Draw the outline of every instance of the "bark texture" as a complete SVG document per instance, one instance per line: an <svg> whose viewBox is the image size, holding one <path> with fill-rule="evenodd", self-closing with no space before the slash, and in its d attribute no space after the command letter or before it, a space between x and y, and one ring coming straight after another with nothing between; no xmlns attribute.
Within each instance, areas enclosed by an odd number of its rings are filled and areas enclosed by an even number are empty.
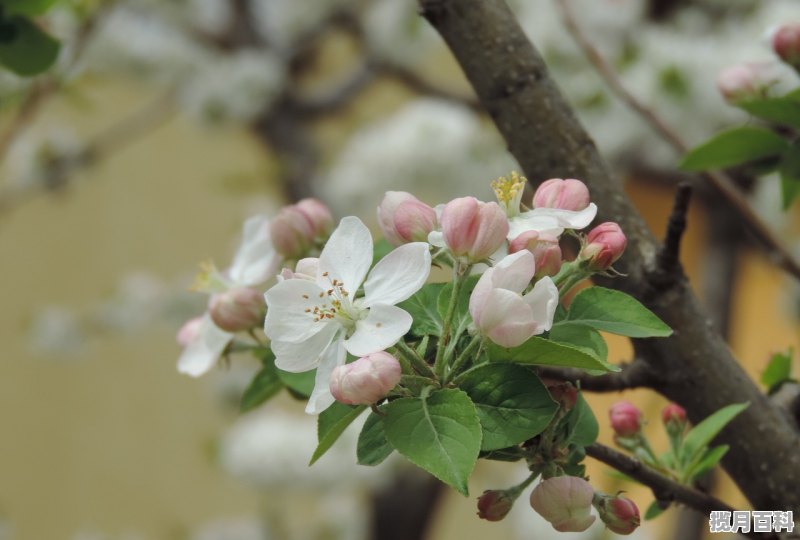
<svg viewBox="0 0 800 540"><path fill-rule="evenodd" d="M695 423L727 404L749 402L751 406L719 436L717 442L732 446L723 464L756 509L778 509L800 511L800 435L743 371L697 300L680 268L665 271L657 267L660 245L605 164L593 142L550 77L545 64L503 0L420 0L421 13L445 39L479 98L528 178L535 184L552 177L584 179L600 209L599 221L617 221L629 237L628 249L617 268L629 276L604 284L633 294L669 324L676 331L671 338L635 341L636 352L659 375L654 387L665 396L685 407Z"/></svg>

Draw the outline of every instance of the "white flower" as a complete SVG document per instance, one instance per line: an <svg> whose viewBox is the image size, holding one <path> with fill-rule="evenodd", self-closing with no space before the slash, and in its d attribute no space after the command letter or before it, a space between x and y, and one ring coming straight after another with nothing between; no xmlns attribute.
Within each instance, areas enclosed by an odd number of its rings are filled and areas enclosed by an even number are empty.
<svg viewBox="0 0 800 540"><path fill-rule="evenodd" d="M244 225L242 242L235 255L232 265L223 273L219 272L210 264L198 278L195 288L211 293L219 293L237 287L251 287L264 282L276 272L281 260L272 245L269 230L269 222L266 217L256 216L247 220ZM184 349L178 361L178 371L194 377L200 376L208 372L233 338L234 334L218 328L211 319L210 313L206 312L194 338Z"/></svg>
<svg viewBox="0 0 800 540"><path fill-rule="evenodd" d="M588 207L579 211L575 211L553 208L536 208L509 218L509 232L507 238L512 240L524 232L533 231L559 236L566 229L580 230L588 226L595 217L597 212L597 206L591 202Z"/></svg>
<svg viewBox="0 0 800 540"><path fill-rule="evenodd" d="M358 357L384 350L395 344L410 328L413 319L408 313L395 305L411 296L423 286L430 272L431 260L428 244L423 242L410 243L397 248L386 256L368 273L373 258L373 243L369 230L358 218L350 216L343 219L326 244L319 258L315 280L287 279L272 287L265 296L268 308L264 331L271 340L272 349L276 356L276 366L287 371L300 372L317 368L315 387L305 411L316 415L335 401L329 391L330 376L334 368L345 363L346 351ZM356 297L363 282L364 296Z"/></svg>
<svg viewBox="0 0 800 540"><path fill-rule="evenodd" d="M469 310L475 325L481 333L499 345L506 347L515 347L523 343L532 336L551 329L559 298L558 290L550 277L544 277L536 283L531 291L526 294L521 294L528 286L535 273L534 255L526 249L507 256L483 274L476 285L470 297Z"/></svg>

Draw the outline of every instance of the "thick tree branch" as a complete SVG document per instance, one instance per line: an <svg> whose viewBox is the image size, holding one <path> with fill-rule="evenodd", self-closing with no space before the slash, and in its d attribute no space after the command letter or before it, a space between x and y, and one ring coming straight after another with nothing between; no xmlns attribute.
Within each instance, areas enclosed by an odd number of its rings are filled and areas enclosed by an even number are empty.
<svg viewBox="0 0 800 540"><path fill-rule="evenodd" d="M530 42L503 0L419 0L422 13L442 35L528 178L538 182L551 177L580 178L586 182L599 209L599 219L617 221L628 236L628 251L617 264L626 277L608 282L610 286L627 291L641 300L675 330L673 337L635 341L635 350L660 377L657 391L686 408L695 424L727 404L749 402L749 407L721 433L717 441L732 446L723 464L756 508L778 508L800 512L800 453L800 437L779 409L769 402L737 363L721 336L715 332L684 277L679 276L670 288L657 287L652 280L660 247L627 197L618 180L611 175L594 144L551 79L542 58Z"/></svg>
<svg viewBox="0 0 800 540"><path fill-rule="evenodd" d="M573 382L583 390L591 392L614 392L643 387L651 387L657 382L657 378L646 363L640 360L635 360L629 364L621 365L623 371L594 376L586 374L583 370L567 368L547 367L543 366L538 368L539 375L544 378Z"/></svg>
<svg viewBox="0 0 800 540"><path fill-rule="evenodd" d="M627 89L614 69L593 45L580 28L570 6L570 0L557 0L556 4L560 7L566 27L590 63L615 95L634 112L638 115L679 154L685 154L690 148L675 130L670 127L664 119L659 116L655 110L647 106ZM796 279L800 279L800 263L767 223L763 221L753 209L747 199L730 176L724 172L709 171L701 174L742 218L748 229L762 244L773 261Z"/></svg>

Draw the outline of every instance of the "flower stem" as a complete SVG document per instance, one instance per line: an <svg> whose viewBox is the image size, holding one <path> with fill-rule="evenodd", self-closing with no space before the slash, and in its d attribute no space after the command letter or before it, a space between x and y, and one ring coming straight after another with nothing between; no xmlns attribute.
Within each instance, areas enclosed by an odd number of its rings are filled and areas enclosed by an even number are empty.
<svg viewBox="0 0 800 540"><path fill-rule="evenodd" d="M456 359L453 363L451 369L445 378L444 383L445 384L449 383L460 371L471 357L474 350L481 345L482 345L483 339L481 335L475 335L468 345Z"/></svg>
<svg viewBox="0 0 800 540"><path fill-rule="evenodd" d="M435 373L424 359L419 356L416 351L407 345L404 341L400 340L395 345L396 349L408 360L410 361L412 366L419 374L429 378L435 378Z"/></svg>
<svg viewBox="0 0 800 540"><path fill-rule="evenodd" d="M517 485L510 488L506 491L515 499L540 475L540 471L534 470L524 481Z"/></svg>
<svg viewBox="0 0 800 540"><path fill-rule="evenodd" d="M434 366L434 371L439 381L444 379L446 365L445 358L445 350L451 336L452 324L458 302L460 291L464 276L468 267L462 267L460 262L456 261L453 270L453 287L447 310L444 318L442 334L439 339Z"/></svg>

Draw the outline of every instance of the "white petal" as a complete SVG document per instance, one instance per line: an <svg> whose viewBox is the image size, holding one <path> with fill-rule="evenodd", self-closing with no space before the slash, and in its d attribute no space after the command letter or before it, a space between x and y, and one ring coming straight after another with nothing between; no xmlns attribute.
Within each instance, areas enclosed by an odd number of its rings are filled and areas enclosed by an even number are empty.
<svg viewBox="0 0 800 540"><path fill-rule="evenodd" d="M326 350L317 370L315 380L315 385L306 407L305 412L309 414L319 414L330 406L335 400L332 395L329 388L331 375L335 368L344 364L346 360L346 351L341 337L337 337Z"/></svg>
<svg viewBox="0 0 800 540"><path fill-rule="evenodd" d="M557 308L559 300L559 293L556 286L550 277L544 277L535 284L533 289L526 295L523 298L526 303L531 306L533 318L538 327L535 334L540 334L551 329L555 312Z"/></svg>
<svg viewBox="0 0 800 540"><path fill-rule="evenodd" d="M489 295L484 306L479 329L493 341L501 346L512 347L520 345L533 335L536 325L532 318L531 307L525 303L520 295L504 289L493 289Z"/></svg>
<svg viewBox="0 0 800 540"><path fill-rule="evenodd" d="M431 267L431 257L428 244L424 242L414 242L398 247L381 259L371 271L364 285L365 296L363 305L368 307L374 304L383 304L394 305L410 297L423 286L429 275Z"/></svg>
<svg viewBox="0 0 800 540"><path fill-rule="evenodd" d="M356 356L362 356L384 350L393 345L408 332L412 323L412 317L403 309L393 306L381 304L376 304L371 307L366 318L357 322L355 331L351 337L345 341L346 350Z"/></svg>
<svg viewBox="0 0 800 540"><path fill-rule="evenodd" d="M443 248L447 247L445 243L443 233L440 231L431 231L428 236L428 243L436 247Z"/></svg>
<svg viewBox="0 0 800 540"><path fill-rule="evenodd" d="M302 279L289 279L276 284L265 293L265 299L267 306L267 312L264 328L265 334L272 340L280 340L295 343L299 343L319 332L321 327L320 323L314 321L314 309L320 307L324 308L329 306L327 297L322 289L314 282Z"/></svg>
<svg viewBox="0 0 800 540"><path fill-rule="evenodd" d="M179 372L195 377L203 375L213 367L224 350L233 338L233 334L221 330L211 320L210 315L206 312L194 338L183 351L178 361L177 368Z"/></svg>
<svg viewBox="0 0 800 540"><path fill-rule="evenodd" d="M509 232L507 236L508 241L512 240L524 232L531 231L536 231L542 233L546 233L558 236L563 233L564 227L555 216L540 213L536 215L533 210L509 219Z"/></svg>
<svg viewBox="0 0 800 540"><path fill-rule="evenodd" d="M339 225L331 236L320 254L317 281L323 287L329 288L331 280L336 279L344 283L344 289L353 296L362 283L371 265L373 256L373 247L372 238L368 229L357 217L349 216L342 219ZM324 273L328 273L327 277L323 277Z"/></svg>
<svg viewBox="0 0 800 540"><path fill-rule="evenodd" d="M337 323L331 322L321 325L321 330L315 335L300 343L296 343L279 340L272 340L271 345L272 350L276 357L275 363L277 367L285 371L294 372L303 372L316 368L319 364L334 336L341 328Z"/></svg>
<svg viewBox="0 0 800 540"><path fill-rule="evenodd" d="M595 217L597 213L597 207L594 203L590 203L586 208L580 211L573 211L561 209L547 208L537 208L527 213L534 218L546 218L544 217L554 218L561 227L572 229L582 229L588 226Z"/></svg>
<svg viewBox="0 0 800 540"><path fill-rule="evenodd" d="M494 267L494 271L492 275L492 284L494 288L503 288L520 294L529 284L535 273L535 260L533 254L525 249L502 258Z"/></svg>
<svg viewBox="0 0 800 540"><path fill-rule="evenodd" d="M242 241L231 266L226 272L228 276L237 286L250 286L260 284L276 273L281 261L271 242L269 226L269 220L265 217L258 216L248 219L244 224Z"/></svg>

